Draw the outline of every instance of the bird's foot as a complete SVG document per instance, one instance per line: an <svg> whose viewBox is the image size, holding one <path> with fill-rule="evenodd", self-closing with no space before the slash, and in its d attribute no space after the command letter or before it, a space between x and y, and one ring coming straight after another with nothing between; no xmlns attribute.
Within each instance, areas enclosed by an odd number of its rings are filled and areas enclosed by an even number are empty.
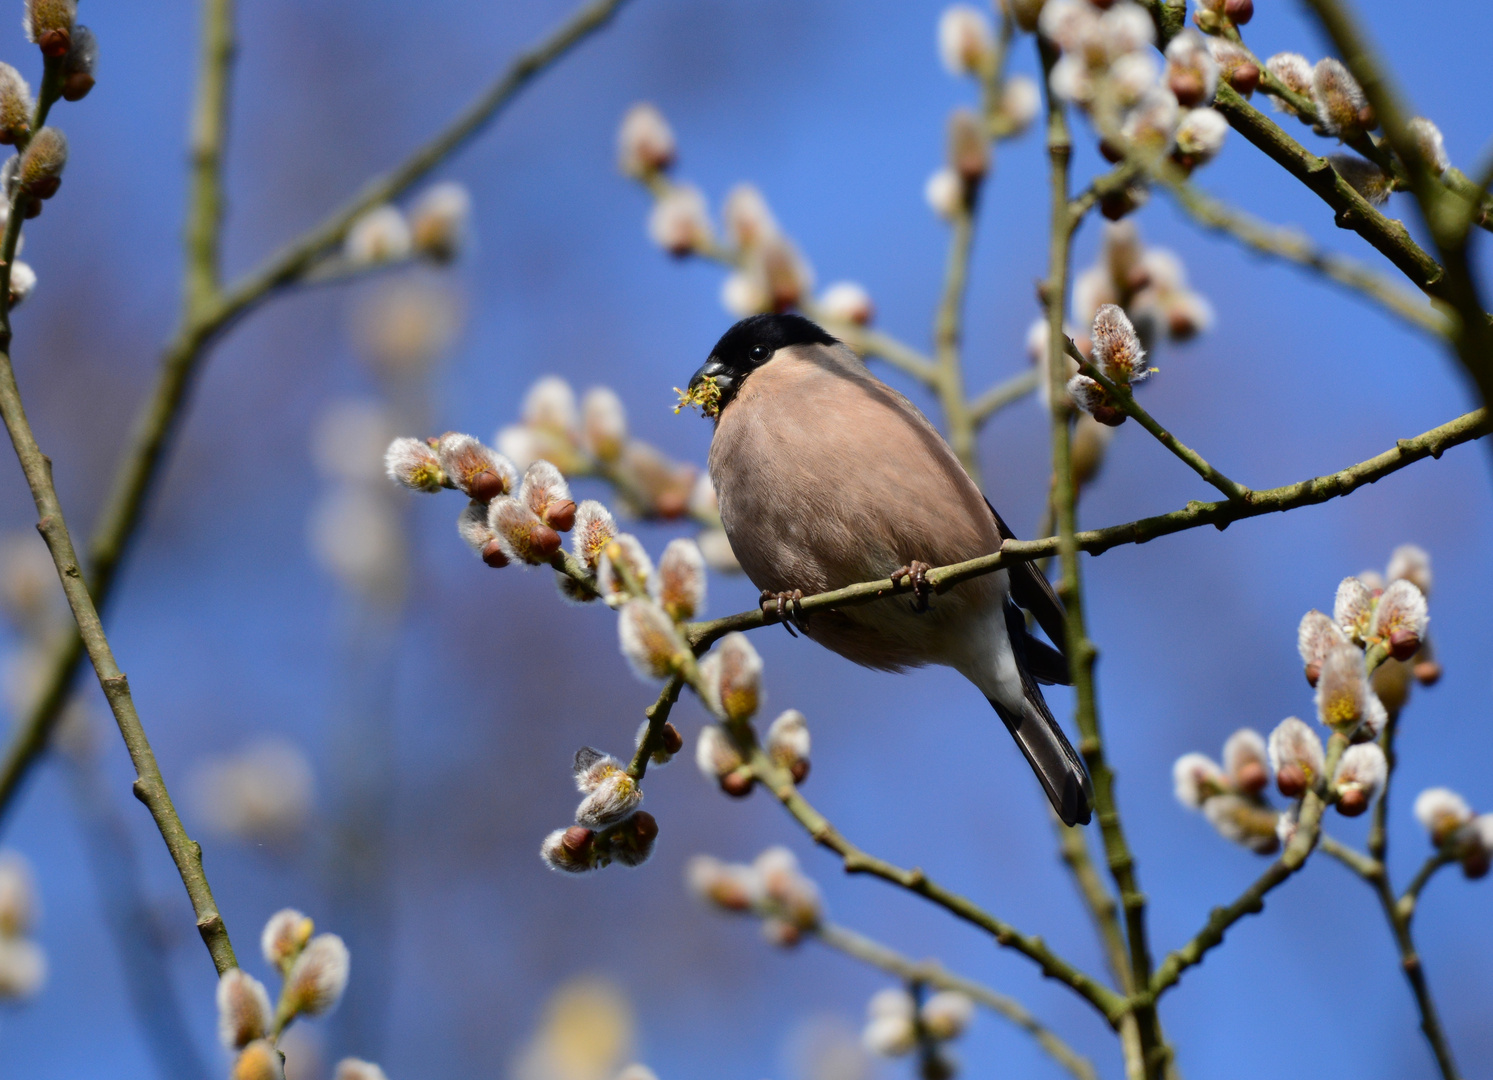
<svg viewBox="0 0 1493 1080"><path fill-rule="evenodd" d="M798 636L795 627L800 631L807 632L807 617L802 608L803 592L799 588L789 591L774 592L770 590L762 590L761 594L760 605L765 615L776 615L777 621L781 622L793 638Z"/></svg>
<svg viewBox="0 0 1493 1080"><path fill-rule="evenodd" d="M929 564L915 560L895 571L890 577L893 582L900 583L904 577L911 578L914 600L912 604L913 611L921 613L929 609L929 599L934 589L927 579L927 574L932 568Z"/></svg>

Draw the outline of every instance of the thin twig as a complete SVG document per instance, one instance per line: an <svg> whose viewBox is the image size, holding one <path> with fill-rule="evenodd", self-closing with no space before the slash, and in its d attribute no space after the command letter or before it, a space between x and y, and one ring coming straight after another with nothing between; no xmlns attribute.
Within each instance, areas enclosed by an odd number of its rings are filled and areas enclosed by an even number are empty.
<svg viewBox="0 0 1493 1080"><path fill-rule="evenodd" d="M1092 1063L1074 1050L1015 1000L975 981L950 973L935 961L915 961L864 935L834 923L822 922L812 931L813 936L826 945L909 983L919 983L941 990L950 990L962 993L978 1004L1003 1017L1033 1036L1048 1054L1078 1080L1097 1080L1097 1074Z"/></svg>
<svg viewBox="0 0 1493 1080"><path fill-rule="evenodd" d="M297 282L319 257L343 238L348 228L364 212L405 192L491 121L518 93L568 51L604 25L626 0L591 0L546 39L515 59L497 81L439 134L394 169L368 184L353 198L198 311L188 312L162 355L157 380L132 425L130 438L88 545L88 582L100 608L107 606L118 567L135 534L184 407L193 379L218 337L278 289ZM0 762L0 815L8 809L23 778L45 748L83 651L79 637L69 632L44 660L45 674L36 705L18 726ZM194 198L217 194L214 186L193 187ZM195 205L188 218L206 221L209 214ZM209 47L210 56L232 55ZM196 257L206 266L207 257L200 248Z"/></svg>
<svg viewBox="0 0 1493 1080"><path fill-rule="evenodd" d="M1213 910L1205 926L1186 944L1167 955L1157 969L1149 984L1149 996L1154 1001L1177 982L1186 970L1200 963L1208 952L1221 943L1227 930L1247 915L1263 911L1265 895L1296 873L1304 864L1318 840L1321 818L1327 804L1322 794L1315 789L1307 792L1302 801L1295 832L1280 857L1231 904ZM1329 740L1323 776L1332 777L1348 743L1346 736L1335 732Z"/></svg>
<svg viewBox="0 0 1493 1080"><path fill-rule="evenodd" d="M1450 845L1427 858L1395 905L1395 913L1408 925L1413 919L1418 903L1420 895L1433 876L1441 869L1458 861L1457 855Z"/></svg>
<svg viewBox="0 0 1493 1080"><path fill-rule="evenodd" d="M233 949L203 870L200 846L190 839L175 810L133 702L126 677L117 665L79 565L51 477L51 463L37 445L23 406L9 353L12 339L8 303L0 302L0 411L38 511L38 528L51 553L75 622L136 769L135 794L148 807L175 862L196 914L198 928L220 974L236 965ZM20 235L27 194L18 187L11 201L10 214L0 246L0 300L8 298L10 273ZM33 130L40 130L40 121L49 106L48 85L56 99L55 78L45 80Z"/></svg>
<svg viewBox="0 0 1493 1080"><path fill-rule="evenodd" d="M1487 410L1476 410L1412 438L1399 440L1394 448L1345 469L1274 489L1254 490L1249 501L1191 502L1183 509L1097 530L1079 531L1075 537L1079 550L1098 555L1119 545L1143 543L1167 535L1207 525L1222 529L1236 521L1321 503L1346 495L1427 457L1439 458L1446 450L1489 434ZM1058 551L1057 536L1029 541L1008 540L993 554L931 570L926 578L937 594L963 582L1017 563L1047 558ZM806 612L863 604L913 589L910 577L867 582L804 598L800 606ZM687 624L684 630L697 653L728 632L753 629L778 622L776 612L756 609L712 620Z"/></svg>
<svg viewBox="0 0 1493 1080"><path fill-rule="evenodd" d="M1493 329L1478 289L1469 249L1470 233L1477 206L1452 193L1434 177L1409 127L1410 113L1345 0L1305 0L1342 55L1343 61L1362 88L1384 129L1389 143L1409 172L1410 184L1445 272L1438 286L1438 293L1456 313L1457 323L1453 339L1457 356L1478 387L1485 404L1493 405Z"/></svg>
<svg viewBox="0 0 1493 1080"><path fill-rule="evenodd" d="M1041 374L1038 369L1032 368L995 385L987 389L972 402L969 408L971 422L978 428L1003 409L1034 392L1040 383Z"/></svg>
<svg viewBox="0 0 1493 1080"><path fill-rule="evenodd" d="M936 884L920 869L906 870L865 852L845 838L799 792L788 773L776 765L760 747L753 747L747 762L754 777L778 799L815 842L839 855L847 874L867 873L921 896L992 935L998 945L1015 950L1037 963L1043 974L1069 986L1099 1011L1111 1024L1117 1024L1126 1011L1126 1000L1053 952L1039 937L1025 935L967 899Z"/></svg>
<svg viewBox="0 0 1493 1080"><path fill-rule="evenodd" d="M1235 238L1252 250L1279 258L1315 271L1332 281L1360 293L1419 328L1444 337L1450 331L1446 318L1420 296L1413 294L1347 256L1321 250L1304 234L1293 229L1272 225L1203 192L1190 183L1169 183L1163 177L1163 186L1174 198L1179 206L1201 226Z"/></svg>
<svg viewBox="0 0 1493 1080"><path fill-rule="evenodd" d="M1072 146L1063 106L1050 87L1051 52L1044 50L1044 70L1048 73L1047 146L1050 163L1051 207L1048 272L1046 281L1053 474L1053 496L1062 579L1059 589L1064 605L1066 655L1076 699L1075 720L1081 734L1080 748L1092 782L1094 809L1102 835L1107 864L1119 894L1126 937L1130 984L1138 988L1149 983L1151 968L1144 895L1140 890L1114 793L1114 777L1106 757L1097 706L1094 672L1097 650L1087 635L1076 534L1076 485L1073 478L1071 451L1072 406L1064 392L1064 309L1067 296L1072 236L1078 220L1070 208L1068 186ZM1142 1062L1147 1077L1163 1076L1169 1056L1153 1003L1132 998L1132 1009L1139 1031Z"/></svg>
<svg viewBox="0 0 1493 1080"><path fill-rule="evenodd" d="M1113 382L1078 350L1072 339L1060 334L1060 348L1078 363L1083 374L1097 382L1126 414L1134 419L1162 445L1191 468L1201 477L1231 500L1248 502L1252 494L1250 490L1227 477L1209 463L1199 454L1178 440L1158 422L1136 401L1130 388ZM1057 368L1060 373L1063 367L1060 363Z"/></svg>

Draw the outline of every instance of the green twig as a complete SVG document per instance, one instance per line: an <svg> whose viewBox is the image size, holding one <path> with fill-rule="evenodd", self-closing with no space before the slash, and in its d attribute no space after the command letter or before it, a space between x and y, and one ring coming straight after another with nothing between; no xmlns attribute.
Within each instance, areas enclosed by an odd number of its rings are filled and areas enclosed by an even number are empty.
<svg viewBox="0 0 1493 1080"><path fill-rule="evenodd" d="M915 961L864 935L834 923L822 922L812 932L814 937L826 945L909 983L923 984L936 989L961 992L977 1004L1003 1017L1032 1036L1054 1060L1078 1080L1097 1080L1097 1074L1092 1063L1040 1022L1020 1003L977 982L951 973L933 961Z"/></svg>
<svg viewBox="0 0 1493 1080"><path fill-rule="evenodd" d="M1158 422L1136 401L1130 388L1113 382L1078 350L1072 339L1060 334L1060 348L1078 363L1082 372L1101 386L1122 411L1134 419L1161 444L1232 501L1248 502L1253 494L1250 490L1225 476L1194 451L1178 440ZM1063 366L1059 363L1057 370L1061 372Z"/></svg>
<svg viewBox="0 0 1493 1080"><path fill-rule="evenodd" d="M196 374L218 336L280 288L295 283L330 248L340 242L354 221L368 210L404 193L485 126L526 86L572 48L603 26L626 0L591 0L541 43L517 57L499 79L444 130L397 167L367 185L357 195L198 310L187 312L162 356L156 382L133 423L129 440L88 546L88 584L100 608L107 606L119 564L136 532ZM80 639L70 631L44 660L45 673L35 707L18 725L0 761L0 815L9 808L22 780L45 748L67 694L70 680L83 651ZM220 182L194 184L191 221L201 224L219 219ZM188 266L196 265L199 281L208 280L204 267L216 265L217 242L202 244L204 234L190 229ZM208 20L204 55L211 63L226 62L232 50L213 43L213 20ZM188 287L188 297L200 297L200 286Z"/></svg>
<svg viewBox="0 0 1493 1080"><path fill-rule="evenodd" d="M1034 368L1011 377L987 389L972 402L969 408L970 420L977 428L1006 407L1034 392L1040 383L1041 372Z"/></svg>

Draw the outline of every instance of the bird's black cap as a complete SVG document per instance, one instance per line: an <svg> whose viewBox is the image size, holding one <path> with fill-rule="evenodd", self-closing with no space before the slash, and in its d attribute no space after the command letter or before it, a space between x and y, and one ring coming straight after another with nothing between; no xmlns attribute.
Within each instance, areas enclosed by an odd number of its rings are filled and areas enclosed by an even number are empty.
<svg viewBox="0 0 1493 1080"><path fill-rule="evenodd" d="M696 372L691 382L692 389L707 377L713 378L720 391L719 405L723 408L735 394L746 377L756 368L767 362L777 350L797 345L813 344L832 345L839 341L812 321L797 314L759 314L743 319L731 327L718 341L705 364Z"/></svg>

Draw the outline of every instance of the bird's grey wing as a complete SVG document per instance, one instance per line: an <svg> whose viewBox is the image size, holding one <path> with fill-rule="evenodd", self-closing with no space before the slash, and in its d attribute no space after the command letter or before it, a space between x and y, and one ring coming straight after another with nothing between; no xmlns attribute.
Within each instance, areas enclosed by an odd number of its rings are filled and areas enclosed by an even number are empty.
<svg viewBox="0 0 1493 1080"><path fill-rule="evenodd" d="M1071 681L1064 651L1066 639L1065 610L1049 581L1034 562L1028 561L1007 568L1012 597L1019 606L1029 611L1056 648L1051 648L1036 639L1029 639L1027 647L1028 668L1041 681L1066 685ZM986 498L987 503L1002 540L1018 538Z"/></svg>

